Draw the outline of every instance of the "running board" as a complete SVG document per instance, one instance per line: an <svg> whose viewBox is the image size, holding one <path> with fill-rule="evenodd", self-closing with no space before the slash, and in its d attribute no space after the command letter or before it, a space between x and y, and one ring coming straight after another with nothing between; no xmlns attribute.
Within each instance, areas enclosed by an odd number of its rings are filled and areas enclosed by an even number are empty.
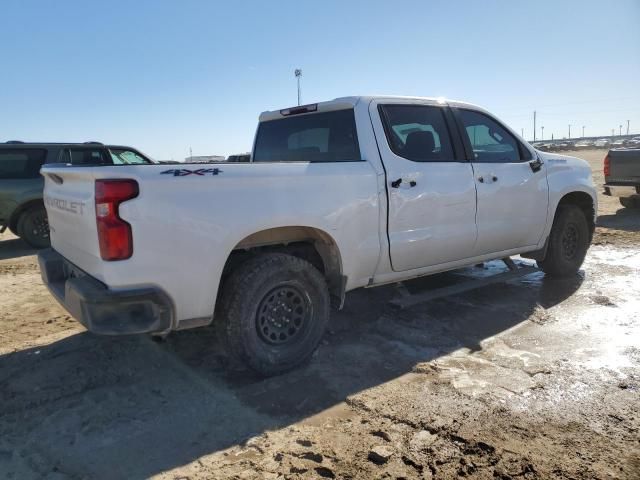
<svg viewBox="0 0 640 480"><path fill-rule="evenodd" d="M510 257L502 259L509 270L501 273L482 278L468 280L460 283L413 294L400 282L399 287L400 297L390 301L391 305L398 308L403 309L436 299L480 288L488 285L505 282L542 271L538 268L530 265L517 265Z"/></svg>

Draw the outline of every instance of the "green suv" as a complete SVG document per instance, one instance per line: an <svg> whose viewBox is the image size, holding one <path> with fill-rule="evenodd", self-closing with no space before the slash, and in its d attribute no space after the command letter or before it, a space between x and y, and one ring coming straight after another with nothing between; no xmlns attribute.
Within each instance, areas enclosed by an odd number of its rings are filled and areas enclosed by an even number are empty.
<svg viewBox="0 0 640 480"><path fill-rule="evenodd" d="M96 165L149 164L153 162L136 150L129 147L111 145L107 146L97 142L90 142L77 144L65 143L28 143L16 141L0 143L0 234L8 228L34 248L43 248L49 246L49 231L45 207L43 201L43 192L44 180L38 172L44 163L68 163L76 165Z"/></svg>

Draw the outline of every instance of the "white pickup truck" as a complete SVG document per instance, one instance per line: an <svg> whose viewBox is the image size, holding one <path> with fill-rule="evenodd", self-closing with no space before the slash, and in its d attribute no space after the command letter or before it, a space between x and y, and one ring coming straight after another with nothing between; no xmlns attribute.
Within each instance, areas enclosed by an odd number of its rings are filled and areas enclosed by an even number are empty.
<svg viewBox="0 0 640 480"><path fill-rule="evenodd" d="M588 165L580 159L538 152L484 109L462 102L422 98L361 96L261 113L250 163L155 165L46 165L40 170L45 179L44 195L53 246L39 255L42 277L55 297L89 330L101 334L165 333L222 322L230 350L258 372L271 375L291 368L308 358L319 343L328 319L331 303L340 309L347 291L390 283L518 254L535 259L547 275L574 275L582 264L594 230L597 198Z"/></svg>

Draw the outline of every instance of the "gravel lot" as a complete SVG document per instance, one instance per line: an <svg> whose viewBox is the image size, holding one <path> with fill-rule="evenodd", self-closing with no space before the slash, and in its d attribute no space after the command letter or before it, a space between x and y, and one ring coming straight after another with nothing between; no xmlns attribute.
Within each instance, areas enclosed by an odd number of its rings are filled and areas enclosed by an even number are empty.
<svg viewBox="0 0 640 480"><path fill-rule="evenodd" d="M90 335L59 307L41 284L34 253L9 233L0 236L0 478L156 478L171 479L238 478L506 478L543 479L640 478L640 214L620 209L617 200L601 196L597 233L580 276L566 281L548 280L539 273L504 285L493 286L397 312L387 304L398 293L395 286L349 293L345 309L332 315L330 329L310 364L289 374L263 381L230 364L212 328L175 333L159 344L146 337L107 338ZM567 153L590 160L597 184L602 184L602 150ZM433 278L409 282L410 290L434 282Z"/></svg>

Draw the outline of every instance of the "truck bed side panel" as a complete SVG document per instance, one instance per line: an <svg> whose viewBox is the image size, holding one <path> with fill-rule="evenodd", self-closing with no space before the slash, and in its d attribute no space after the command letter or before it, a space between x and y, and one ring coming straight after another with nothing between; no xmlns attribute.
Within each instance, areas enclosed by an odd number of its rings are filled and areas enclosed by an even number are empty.
<svg viewBox="0 0 640 480"><path fill-rule="evenodd" d="M243 238L262 230L285 226L304 226L318 228L333 238L340 249L343 272L351 283L361 284L371 277L379 256L378 218L379 210L376 174L370 164L364 162L167 165L83 168L83 186L77 189L72 179L60 186L47 177L45 195L59 199L58 204L46 203L54 229L52 236L53 247L83 270L107 284L111 290L147 285L158 286L172 297L178 320L206 317L212 315L221 273L228 255ZM125 261L103 262L99 256L93 199L93 182L98 178L133 178L139 182L140 196L120 205L120 216L133 226L134 255ZM65 202L85 202L81 216L57 208ZM67 177L66 168L45 167L42 173ZM196 174L191 171L215 168L217 173Z"/></svg>

